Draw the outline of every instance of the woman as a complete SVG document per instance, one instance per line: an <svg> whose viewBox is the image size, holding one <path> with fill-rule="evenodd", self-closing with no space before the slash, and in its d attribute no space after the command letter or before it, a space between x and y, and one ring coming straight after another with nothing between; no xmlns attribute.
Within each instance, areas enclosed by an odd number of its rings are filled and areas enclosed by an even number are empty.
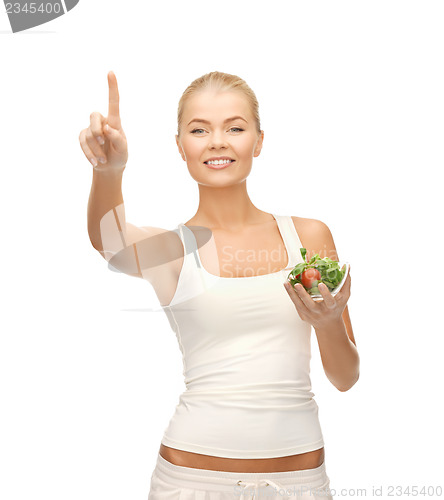
<svg viewBox="0 0 444 500"><path fill-rule="evenodd" d="M244 496L249 489L267 488L288 496L331 498L325 465L324 444L309 376L311 326L315 330L325 373L334 386L343 392L352 387L359 377L359 360L346 303L350 295L350 273L340 292L334 298L326 288L320 288L324 300L315 302L304 289L284 288L285 275L302 259L300 248L306 248L308 258L315 254L339 261L332 236L327 226L319 220L270 214L257 208L247 194L246 180L251 171L253 158L260 154L264 136L260 124L256 96L245 81L234 75L214 71L198 78L186 89L179 102L177 147L199 189L199 204L196 215L173 231L151 227L136 227L126 222L120 184L128 156L126 139L119 116L119 98L116 76L109 71L109 111L107 119L97 112L91 114L89 127L81 132L79 137L82 150L93 165L93 180L88 207L88 230L92 244L113 267L151 283L177 337L183 357L186 389L164 434L151 480L149 500L205 498L205 491L216 500Z"/></svg>

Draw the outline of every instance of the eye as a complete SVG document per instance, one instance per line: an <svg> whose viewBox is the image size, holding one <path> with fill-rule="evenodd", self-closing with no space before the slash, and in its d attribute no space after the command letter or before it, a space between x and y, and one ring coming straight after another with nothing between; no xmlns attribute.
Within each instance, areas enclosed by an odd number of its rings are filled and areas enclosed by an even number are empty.
<svg viewBox="0 0 444 500"><path fill-rule="evenodd" d="M245 130L239 127L233 127L229 130L234 130L243 131ZM203 131L203 129L194 129L189 133L195 134L196 132ZM200 135L199 133L198 135Z"/></svg>

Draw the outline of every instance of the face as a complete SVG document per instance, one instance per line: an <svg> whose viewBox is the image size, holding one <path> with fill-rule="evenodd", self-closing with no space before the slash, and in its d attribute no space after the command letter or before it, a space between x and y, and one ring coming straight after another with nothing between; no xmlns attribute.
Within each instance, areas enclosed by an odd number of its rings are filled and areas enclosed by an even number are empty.
<svg viewBox="0 0 444 500"><path fill-rule="evenodd" d="M231 91L227 92L202 91L189 98L185 105L182 120L180 137L176 135L176 141L180 153L187 166L191 176L199 183L204 185L221 187L244 181L251 171L253 158L259 155L262 147L264 132L258 134L255 122L246 99L240 92ZM236 161L221 170L212 169L204 163L208 158L226 156ZM206 120L204 122L193 120ZM235 116L240 117L231 120Z"/></svg>

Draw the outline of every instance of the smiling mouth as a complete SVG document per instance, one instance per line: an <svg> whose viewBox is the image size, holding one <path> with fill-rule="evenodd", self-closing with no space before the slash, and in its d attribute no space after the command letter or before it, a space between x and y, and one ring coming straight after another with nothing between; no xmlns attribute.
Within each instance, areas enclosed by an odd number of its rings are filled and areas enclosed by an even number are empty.
<svg viewBox="0 0 444 500"><path fill-rule="evenodd" d="M207 162L203 162L206 164L212 166L218 166L229 165L229 164L234 162L236 160L230 160L230 163L224 163L215 165L217 164L210 164Z"/></svg>

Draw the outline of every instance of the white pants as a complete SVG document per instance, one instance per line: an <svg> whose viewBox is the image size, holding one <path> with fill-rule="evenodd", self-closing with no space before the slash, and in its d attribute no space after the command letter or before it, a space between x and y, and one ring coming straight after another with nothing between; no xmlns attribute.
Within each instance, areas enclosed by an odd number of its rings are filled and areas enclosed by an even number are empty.
<svg viewBox="0 0 444 500"><path fill-rule="evenodd" d="M307 499L316 500L333 500L329 486L330 482L326 473L325 462L317 468L291 471L264 473L266 472L252 473L218 471L180 466L171 463L158 454L156 465L151 477L150 488L148 500L282 500L286 499L291 500Z"/></svg>

